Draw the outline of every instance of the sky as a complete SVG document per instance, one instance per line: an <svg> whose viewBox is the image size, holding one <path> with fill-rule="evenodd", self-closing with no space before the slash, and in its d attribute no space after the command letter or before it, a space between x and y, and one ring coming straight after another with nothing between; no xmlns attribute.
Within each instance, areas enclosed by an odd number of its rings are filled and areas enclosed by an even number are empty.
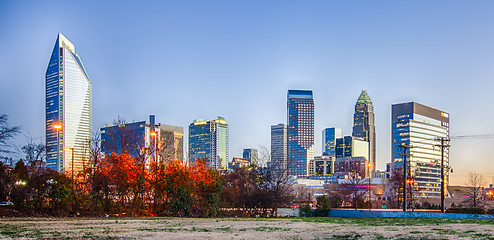
<svg viewBox="0 0 494 240"><path fill-rule="evenodd" d="M288 89L313 89L315 105L315 155L321 155L322 129L329 127L340 127L345 135L351 135L354 106L362 90L366 90L374 103L377 144L377 168L382 170L391 159L391 104L415 101L449 113L451 136L494 133L492 95L494 87L494 1L264 1L246 1L1 1L0 9L0 114L8 114L10 125L22 126L23 134L44 140L45 73L58 33L62 33L73 43L85 66L93 86L93 132L120 116L128 121L146 121L150 114L155 114L157 122L184 127L185 134L193 119L224 117L229 125L230 158L241 156L243 148L270 147L270 126L286 122L286 97ZM450 161L454 171L450 179L451 185L465 185L468 173L475 171L485 176L487 183L494 183L494 158L490 150L494 145L494 138L452 139ZM25 143L25 135L15 140L20 144Z"/></svg>

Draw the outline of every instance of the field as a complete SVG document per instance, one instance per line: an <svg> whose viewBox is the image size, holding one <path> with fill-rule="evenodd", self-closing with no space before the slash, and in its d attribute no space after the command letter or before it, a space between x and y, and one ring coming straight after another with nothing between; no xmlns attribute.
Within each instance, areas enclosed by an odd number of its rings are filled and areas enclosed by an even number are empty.
<svg viewBox="0 0 494 240"><path fill-rule="evenodd" d="M224 218L201 219L197 218L101 218L97 219L83 218L66 218L62 219L50 218L5 218L0 220L0 239L38 239L42 238L49 239L216 239L357 239L494 239L494 220L483 220L465 219L461 220L445 219L385 219L329 218L300 218L266 219Z"/></svg>

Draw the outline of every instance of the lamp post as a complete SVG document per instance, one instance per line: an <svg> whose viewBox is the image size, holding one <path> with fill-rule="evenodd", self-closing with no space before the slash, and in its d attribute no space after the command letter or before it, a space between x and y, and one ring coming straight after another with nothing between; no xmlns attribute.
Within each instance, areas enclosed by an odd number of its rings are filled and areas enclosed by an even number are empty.
<svg viewBox="0 0 494 240"><path fill-rule="evenodd" d="M157 149L157 133L154 131L149 134L154 137L155 148L154 149L155 153L155 157L154 160L156 164L157 160L157 155L158 157Z"/></svg>
<svg viewBox="0 0 494 240"><path fill-rule="evenodd" d="M62 127L62 125L58 123L53 126L56 130L57 134L57 148L56 146L57 161L56 166L57 164L57 171L60 171L60 163L59 154L60 156L59 151L59 131Z"/></svg>
<svg viewBox="0 0 494 240"><path fill-rule="evenodd" d="M370 161L368 164L368 175L369 179L368 183L369 199L369 209L370 211L372 207L371 196L371 174L370 169L372 165L372 164Z"/></svg>
<svg viewBox="0 0 494 240"><path fill-rule="evenodd" d="M72 170L72 185L74 182L74 148L68 147L66 147L67 150L71 150L72 154L72 158L71 162L72 162L71 166Z"/></svg>

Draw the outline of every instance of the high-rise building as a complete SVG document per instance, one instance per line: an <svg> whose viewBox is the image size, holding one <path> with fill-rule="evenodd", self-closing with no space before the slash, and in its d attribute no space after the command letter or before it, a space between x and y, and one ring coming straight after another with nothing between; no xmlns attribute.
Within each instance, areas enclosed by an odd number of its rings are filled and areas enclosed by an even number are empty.
<svg viewBox="0 0 494 240"><path fill-rule="evenodd" d="M121 154L126 153L134 157L144 157L147 163L151 160L163 161L164 160L178 160L183 161L183 128L178 126L174 126L156 123L154 115L149 115L149 121L142 121L130 123L121 122L114 124L109 124L105 127L101 128L101 142L102 152L108 155L114 153Z"/></svg>
<svg viewBox="0 0 494 240"><path fill-rule="evenodd" d="M341 133L341 129L337 128L327 128L322 131L322 140L323 138L322 147L322 151L324 156L335 156L336 152L336 139L341 138L342 134Z"/></svg>
<svg viewBox="0 0 494 240"><path fill-rule="evenodd" d="M292 176L305 177L308 175L310 161L313 160L314 154L314 103L312 90L289 90L287 95L288 125L288 158L287 160L288 174Z"/></svg>
<svg viewBox="0 0 494 240"><path fill-rule="evenodd" d="M369 158L369 142L366 141L361 138L359 138L351 136L344 136L346 137L336 139L336 147L335 154L336 158L351 157L364 157L367 161Z"/></svg>
<svg viewBox="0 0 494 240"><path fill-rule="evenodd" d="M374 113L372 101L365 90L363 90L357 101L355 106L354 121L353 131L352 136L361 138L368 142L369 142L369 149L368 160L372 163L371 170L376 170L376 139L374 117Z"/></svg>
<svg viewBox="0 0 494 240"><path fill-rule="evenodd" d="M398 104L392 105L392 159L394 167L396 171L403 171L403 161L405 152L403 146L411 147L406 152L406 156L408 168L408 176L413 179L413 192L414 196L423 197L440 197L441 181L441 149L436 145L440 144L440 138L449 139L449 113L414 102L412 102ZM449 164L449 152L446 147L444 154L444 167L447 168Z"/></svg>
<svg viewBox="0 0 494 240"><path fill-rule="evenodd" d="M257 149L243 149L243 158L248 160L249 162L250 163L256 166L258 166L258 153Z"/></svg>
<svg viewBox="0 0 494 240"><path fill-rule="evenodd" d="M189 155L188 157L189 163L193 163L196 159L206 159L206 163L211 167L217 169L228 169L229 146L228 143L228 125L223 117L219 117L215 120L209 120L209 121L202 119L198 120L194 120L194 122L189 125Z"/></svg>
<svg viewBox="0 0 494 240"><path fill-rule="evenodd" d="M83 165L89 160L89 153L92 130L92 86L91 82L79 56L75 51L75 47L69 40L59 33L52 53L46 73L46 149L47 153L46 158L46 166L60 172L69 172L75 174L83 169Z"/></svg>
<svg viewBox="0 0 494 240"><path fill-rule="evenodd" d="M271 159L270 166L278 171L285 171L287 167L287 138L288 134L287 129L287 124L279 124L277 125L271 125Z"/></svg>

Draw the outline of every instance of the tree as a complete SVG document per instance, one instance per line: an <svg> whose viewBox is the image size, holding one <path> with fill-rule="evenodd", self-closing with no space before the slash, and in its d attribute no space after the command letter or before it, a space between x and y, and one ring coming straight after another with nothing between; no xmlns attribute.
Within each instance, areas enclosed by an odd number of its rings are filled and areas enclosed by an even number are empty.
<svg viewBox="0 0 494 240"><path fill-rule="evenodd" d="M12 150L13 146L11 142L11 141L16 135L20 133L20 128L19 126L9 127L8 124L8 117L6 114L2 114L1 116L0 114L0 154L5 154L12 153ZM8 157L4 156L0 156L0 158L6 159Z"/></svg>
<svg viewBox="0 0 494 240"><path fill-rule="evenodd" d="M343 184L342 185L341 193L346 197L347 201L351 202L352 207L356 210L359 206L362 207L363 197L364 194L366 189L361 189L361 186L366 185L367 181L359 176L357 172L350 172L349 174L349 178L345 180Z"/></svg>
<svg viewBox="0 0 494 240"><path fill-rule="evenodd" d="M477 208L482 208L484 205L482 197L482 191L483 187L486 183L485 178L480 174L476 172L470 172L468 175L467 183L468 189L468 199L465 200L465 204L466 203L470 205L470 207Z"/></svg>
<svg viewBox="0 0 494 240"><path fill-rule="evenodd" d="M41 167L45 159L46 153L46 147L44 143L39 143L35 142L33 138L29 136L27 139L27 144L21 147L21 149L25 156L25 160L29 163L29 165L33 167L38 166L36 167Z"/></svg>

